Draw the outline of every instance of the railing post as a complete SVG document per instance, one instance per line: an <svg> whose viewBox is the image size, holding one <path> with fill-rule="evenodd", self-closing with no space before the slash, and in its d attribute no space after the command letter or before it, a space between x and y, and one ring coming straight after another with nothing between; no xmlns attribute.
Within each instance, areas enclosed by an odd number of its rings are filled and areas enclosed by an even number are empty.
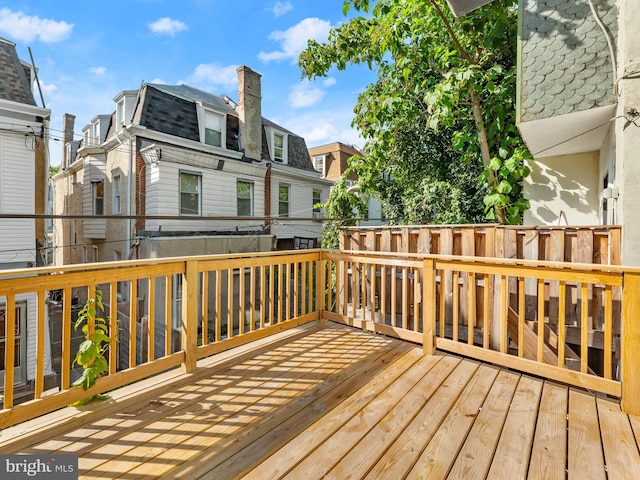
<svg viewBox="0 0 640 480"><path fill-rule="evenodd" d="M320 314L319 320L323 320L322 315L322 311L325 310L325 298L327 290L329 287L325 270L328 263L324 258L323 251L319 249L318 258L316 262L316 270L315 268L316 277L315 281L316 285L315 308Z"/></svg>
<svg viewBox="0 0 640 480"><path fill-rule="evenodd" d="M640 272L625 272L623 282L622 305L621 346L621 370L622 396L621 407L627 414L640 415Z"/></svg>
<svg viewBox="0 0 640 480"><path fill-rule="evenodd" d="M181 327L182 349L185 354L185 360L181 367L185 373L193 372L196 368L197 354L197 331L198 309L198 282L197 261L193 260L187 260L186 262L182 285L182 312Z"/></svg>
<svg viewBox="0 0 640 480"><path fill-rule="evenodd" d="M436 272L435 259L432 258L423 260L423 277L424 279L423 286L423 352L427 355L432 355L435 351L435 338L434 334L435 330L436 310Z"/></svg>

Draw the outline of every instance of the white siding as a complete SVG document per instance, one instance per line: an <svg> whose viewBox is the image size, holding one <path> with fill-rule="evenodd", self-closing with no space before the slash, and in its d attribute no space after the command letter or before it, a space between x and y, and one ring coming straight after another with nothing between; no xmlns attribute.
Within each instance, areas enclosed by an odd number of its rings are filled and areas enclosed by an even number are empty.
<svg viewBox="0 0 640 480"><path fill-rule="evenodd" d="M0 213L33 215L34 211L35 195L35 154L25 146L25 139L23 135L0 135ZM10 263L35 262L35 221L31 219L0 219L0 263Z"/></svg>
<svg viewBox="0 0 640 480"><path fill-rule="evenodd" d="M237 217L237 191L236 186L238 180L253 182L254 216L260 217L264 216L264 178L240 172L234 173L162 161L159 166L147 166L146 215L151 216L157 215L174 216L180 215L179 182L181 171L201 174L201 213L203 217ZM248 228L254 228L261 223L248 217L247 221L225 220L198 220L185 215L184 220L147 220L145 229L156 232L161 225L163 231L210 231L223 229Z"/></svg>
<svg viewBox="0 0 640 480"><path fill-rule="evenodd" d="M272 233L279 238L291 238L297 236L301 237L320 238L322 231L322 222L307 220L313 218L313 190L321 190L321 200L325 203L329 194L329 188L326 184L304 179L281 175L274 172L272 179L271 204L272 215L277 217L279 210L279 184L289 185L289 218L298 218L306 220L288 221L284 217L272 226Z"/></svg>

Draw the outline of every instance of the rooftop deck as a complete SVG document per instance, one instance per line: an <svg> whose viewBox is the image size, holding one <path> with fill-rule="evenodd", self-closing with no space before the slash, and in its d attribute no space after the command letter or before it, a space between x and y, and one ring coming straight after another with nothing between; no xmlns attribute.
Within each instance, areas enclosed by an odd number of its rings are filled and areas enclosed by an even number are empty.
<svg viewBox="0 0 640 480"><path fill-rule="evenodd" d="M618 401L543 379L442 352L425 356L422 346L326 321L312 322L199 361L197 370L187 374L174 369L112 392L108 400L76 408L66 408L0 431L0 452L78 454L81 478L122 478L131 480L156 478L265 479L367 478L532 479L640 479L640 418L622 413Z"/></svg>

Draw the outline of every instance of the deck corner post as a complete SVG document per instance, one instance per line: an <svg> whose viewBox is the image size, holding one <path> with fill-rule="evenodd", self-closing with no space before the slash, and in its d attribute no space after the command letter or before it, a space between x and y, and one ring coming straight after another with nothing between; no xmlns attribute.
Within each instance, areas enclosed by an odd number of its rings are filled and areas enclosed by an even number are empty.
<svg viewBox="0 0 640 480"><path fill-rule="evenodd" d="M621 407L624 412L634 415L640 415L640 272L625 272L623 283L621 339L621 374L622 392Z"/></svg>
<svg viewBox="0 0 640 480"><path fill-rule="evenodd" d="M425 355L433 355L435 352L435 336L436 304L436 266L434 258L425 258L423 262L423 278L424 276L423 289L423 351Z"/></svg>
<svg viewBox="0 0 640 480"><path fill-rule="evenodd" d="M197 359L197 340L198 306L198 274L197 267L198 265L196 260L187 260L185 263L185 273L183 274L182 295L182 318L181 327L182 349L185 355L184 363L182 364L182 368L185 373L195 372Z"/></svg>

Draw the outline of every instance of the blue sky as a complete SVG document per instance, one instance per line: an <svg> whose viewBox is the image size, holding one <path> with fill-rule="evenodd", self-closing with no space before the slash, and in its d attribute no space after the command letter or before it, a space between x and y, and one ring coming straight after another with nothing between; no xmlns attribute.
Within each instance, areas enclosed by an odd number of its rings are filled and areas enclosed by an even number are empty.
<svg viewBox="0 0 640 480"><path fill-rule="evenodd" d="M113 99L120 91L136 89L144 82L176 84L183 83L217 94L225 94L237 100L236 66L247 65L262 75L263 115L305 138L309 147L340 141L362 146L363 141L350 126L358 94L375 78L366 67L351 67L346 71L331 71L328 77L309 82L302 80L297 58L309 38L325 41L330 28L346 20L342 13L343 0L271 0L263 1L241 0L134 0L102 2L44 1L3 1L0 7L0 36L16 43L20 59L30 61L28 46L32 50L47 108L52 110L51 137L61 137L62 113L76 114L76 135L96 115L115 111ZM62 145L51 143L51 164L59 164Z"/></svg>

